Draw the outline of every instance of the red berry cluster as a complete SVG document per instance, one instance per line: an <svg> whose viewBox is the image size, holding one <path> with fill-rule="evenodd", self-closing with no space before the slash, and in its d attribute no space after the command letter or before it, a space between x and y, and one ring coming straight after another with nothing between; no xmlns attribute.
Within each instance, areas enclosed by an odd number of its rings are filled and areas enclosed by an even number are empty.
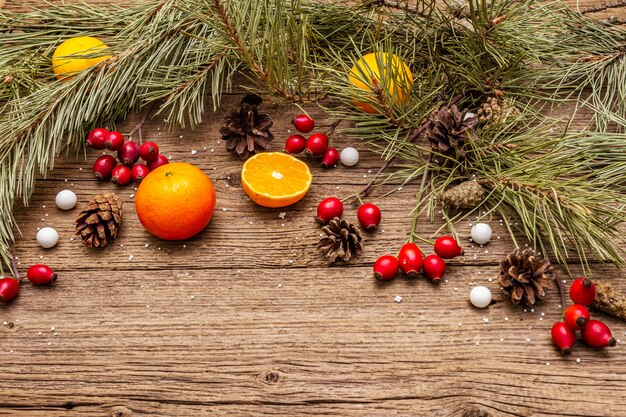
<svg viewBox="0 0 626 417"><path fill-rule="evenodd" d="M94 176L99 180L111 180L114 184L127 185L132 181L139 182L154 169L169 162L167 158L159 153L159 148L155 142L146 142L140 145L131 140L125 141L123 135L117 131L109 131L104 128L96 128L89 133L86 142L88 146L98 150L107 149L117 153L117 159L111 155L100 156L94 163L93 168ZM140 158L144 160L147 164L137 163ZM116 164L118 159L121 165Z"/></svg>
<svg viewBox="0 0 626 417"><path fill-rule="evenodd" d="M551 336L553 341L564 354L569 354L576 340L576 331L580 329L582 341L589 346L598 349L604 348L608 346L615 346L616 340L612 336L610 329L602 322L598 320L591 320L589 311L586 306L590 305L595 298L596 292L595 286L588 278L579 278L573 282L570 288L570 296L575 304L568 307L564 310L563 320L554 324L551 330Z"/></svg>
<svg viewBox="0 0 626 417"><path fill-rule="evenodd" d="M386 281L395 278L400 270L410 277L416 277L422 269L424 273L432 282L437 283L443 278L446 270L446 264L444 260L453 258L462 254L462 249L454 238L447 236L441 236L435 243L434 249L436 254L429 255L424 258L423 254L419 248L415 243L409 242L402 246L397 257L390 255L381 256L374 264L374 277L379 280Z"/></svg>
<svg viewBox="0 0 626 417"><path fill-rule="evenodd" d="M39 285L52 283L57 280L57 274L49 267L42 264L37 264L30 267L27 272L27 278L34 284ZM10 302L19 294L20 280L10 277L0 279L0 302Z"/></svg>
<svg viewBox="0 0 626 417"><path fill-rule="evenodd" d="M329 148L329 139L327 135L323 133L314 133L306 139L301 135L295 134L288 137L285 144L284 151L290 154L298 154L304 151L309 157L321 157L321 165L324 169L336 166L340 158L340 152L335 148ZM291 122L299 133L309 133L315 128L315 122L309 115L302 114L295 117Z"/></svg>

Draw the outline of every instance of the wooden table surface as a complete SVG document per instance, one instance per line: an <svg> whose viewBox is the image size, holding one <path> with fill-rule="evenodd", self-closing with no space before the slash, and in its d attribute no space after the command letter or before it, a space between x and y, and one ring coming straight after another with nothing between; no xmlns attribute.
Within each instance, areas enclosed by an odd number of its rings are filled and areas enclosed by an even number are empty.
<svg viewBox="0 0 626 417"><path fill-rule="evenodd" d="M314 184L304 201L280 211L255 206L236 182L242 163L226 151L218 133L224 114L240 100L241 93L229 93L217 113L208 113L198 129L167 132L162 119L147 122L143 136L157 141L166 156L198 165L210 176L216 188L219 203L210 227L188 242L161 242L142 229L133 206L134 187L120 188L93 180L90 165L99 153L89 150L86 158L61 157L48 177L39 180L29 208L16 205L15 214L22 233L15 246L22 274L30 264L45 262L57 270L61 279L52 287L22 286L20 295L12 304L0 306L0 415L21 417L240 416L626 416L626 359L623 346L600 352L578 345L572 356L562 357L550 342L549 329L561 313L556 289L533 310L511 306L497 285L498 262L514 246L497 219L493 219L494 241L482 248L468 243L470 224L459 226L467 253L450 262L446 281L437 286L422 279L397 279L383 286L372 278L371 264L382 253L396 251L405 239L417 186L412 185L383 200L378 197L390 187L377 189L371 197L383 210L381 231L366 236L364 254L346 266L329 266L315 248L320 232L313 219L317 202L329 195L348 196L364 185L382 162L353 140L337 137L337 146L357 145L363 156L357 167L322 170L313 163ZM103 251L87 250L74 235L74 220L81 207L97 193L114 190L124 202L124 220L120 237ZM298 108L269 100L263 105L275 121L276 149L280 148ZM467 301L472 285L487 285L498 302L485 310L474 309ZM58 245L50 250L41 249L34 240L37 227L54 226L62 236ZM55 208L54 195L64 188L77 192L79 205L67 213ZM595 265L593 276L607 278L626 291L621 272L609 266ZM626 341L626 323L594 313L610 325L615 336ZM419 226L425 237L435 231L438 226L425 221ZM137 114L117 127L127 133L139 118ZM311 109L321 126L331 123L318 111ZM346 218L355 219L355 208L347 207Z"/></svg>

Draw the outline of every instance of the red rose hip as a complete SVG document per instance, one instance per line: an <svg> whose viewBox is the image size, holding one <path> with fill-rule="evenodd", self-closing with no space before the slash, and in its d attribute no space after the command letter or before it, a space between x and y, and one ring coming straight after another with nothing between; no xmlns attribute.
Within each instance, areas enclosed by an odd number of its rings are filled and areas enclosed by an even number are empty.
<svg viewBox="0 0 626 417"><path fill-rule="evenodd" d="M132 178L131 168L125 165L117 165L113 170L111 176L111 182L121 186L126 185L130 183Z"/></svg>
<svg viewBox="0 0 626 417"><path fill-rule="evenodd" d="M32 283L37 285L46 284L53 282L57 280L57 274L49 267L45 265L41 264L37 264L30 267L27 272L27 277Z"/></svg>
<svg viewBox="0 0 626 417"><path fill-rule="evenodd" d="M113 169L117 164L117 163L114 157L110 155L104 155L96 159L93 166L93 172L96 179L101 180L107 180L111 178L111 174Z"/></svg>
<svg viewBox="0 0 626 417"><path fill-rule="evenodd" d="M564 312L564 316L565 322L570 328L574 330L578 330L582 328L586 325L590 318L590 314L587 308L581 305L575 304L566 308Z"/></svg>
<svg viewBox="0 0 626 417"><path fill-rule="evenodd" d="M603 322L596 320L589 320L581 332L581 335L584 343L591 347L598 349L610 346L611 347L616 345L616 339L612 337L610 329Z"/></svg>
<svg viewBox="0 0 626 417"><path fill-rule="evenodd" d="M297 130L302 133L308 133L312 131L315 127L315 123L312 118L305 114L300 114L293 118L292 123Z"/></svg>
<svg viewBox="0 0 626 417"><path fill-rule="evenodd" d="M454 238L450 236L440 236L436 241L434 247L435 253L439 256L444 259L451 259L462 254L463 250L462 249Z"/></svg>
<svg viewBox="0 0 626 417"><path fill-rule="evenodd" d="M146 165L142 164L136 164L132 167L131 172L131 174L132 180L138 183L140 183L150 172L150 170Z"/></svg>
<svg viewBox="0 0 626 417"><path fill-rule="evenodd" d="M339 161L340 157L340 154L338 150L334 148L328 148L325 152L322 158L321 166L324 168L328 168L336 166Z"/></svg>
<svg viewBox="0 0 626 417"><path fill-rule="evenodd" d="M139 152L139 147L136 142L132 141L128 141L121 146L117 153L118 158L120 162L129 167L138 161L140 155Z"/></svg>
<svg viewBox="0 0 626 417"><path fill-rule="evenodd" d="M321 224L325 224L331 221L335 217L339 218L342 216L344 208L342 202L336 197L329 197L320 202L317 208L317 212L316 221Z"/></svg>
<svg viewBox="0 0 626 417"><path fill-rule="evenodd" d="M124 137L120 132L116 131L110 131L106 137L105 142L105 147L112 151L117 151L121 148L124 143Z"/></svg>
<svg viewBox="0 0 626 417"><path fill-rule="evenodd" d="M96 128L89 132L86 141L86 145L94 149L100 150L105 149L105 140L110 131L104 128Z"/></svg>
<svg viewBox="0 0 626 417"><path fill-rule="evenodd" d="M423 267L425 275L429 278L435 283L439 283L443 277L445 273L446 269L446 263L442 258L437 255L433 254L426 257L423 261Z"/></svg>
<svg viewBox="0 0 626 417"><path fill-rule="evenodd" d="M570 287L570 296L573 302L577 304L586 305L591 305L595 298L596 294L596 290L595 286L592 281L587 278L579 278L574 281Z"/></svg>
<svg viewBox="0 0 626 417"><path fill-rule="evenodd" d="M306 147L306 140L303 136L299 135L292 135L287 138L284 149L285 152L291 154L298 154L304 151Z"/></svg>
<svg viewBox="0 0 626 417"><path fill-rule="evenodd" d="M398 257L399 265L402 270L407 276L412 277L416 277L422 268L423 256L422 252L416 244L411 242L407 242L409 243L404 244L399 253Z"/></svg>
<svg viewBox="0 0 626 417"><path fill-rule="evenodd" d="M169 163L169 160L164 155L160 154L159 154L157 159L153 162L148 162L148 164L147 165L151 172L152 171L161 166Z"/></svg>
<svg viewBox="0 0 626 417"><path fill-rule="evenodd" d="M0 302L9 302L17 296L19 292L19 281L13 278L4 278L0 280Z"/></svg>
<svg viewBox="0 0 626 417"><path fill-rule="evenodd" d="M365 203L360 206L357 212L357 218L362 227L367 231L370 232L374 231L381 222L381 212L379 208L375 205L371 203Z"/></svg>
<svg viewBox="0 0 626 417"><path fill-rule="evenodd" d="M396 257L389 255L384 255L377 259L374 265L374 276L377 280L386 281L393 279L397 275L399 268L399 263Z"/></svg>
<svg viewBox="0 0 626 417"><path fill-rule="evenodd" d="M551 333L551 337L553 341L563 354L570 354L573 346L576 340L576 336L575 331L570 328L565 322L559 321L552 326Z"/></svg>
<svg viewBox="0 0 626 417"><path fill-rule="evenodd" d="M139 152L140 156L143 160L147 162L151 162L156 161L159 155L159 148L157 144L153 142L145 142L139 146Z"/></svg>
<svg viewBox="0 0 626 417"><path fill-rule="evenodd" d="M317 157L323 156L328 147L329 142L328 138L325 134L321 133L315 133L310 136L306 141L306 145L305 152L308 156Z"/></svg>

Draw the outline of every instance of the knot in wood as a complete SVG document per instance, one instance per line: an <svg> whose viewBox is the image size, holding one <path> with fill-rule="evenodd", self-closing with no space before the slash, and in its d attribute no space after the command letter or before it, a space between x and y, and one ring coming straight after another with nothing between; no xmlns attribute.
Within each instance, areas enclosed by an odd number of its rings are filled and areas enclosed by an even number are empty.
<svg viewBox="0 0 626 417"><path fill-rule="evenodd" d="M263 382L269 385L274 385L279 383L281 379L281 375L280 372L273 370L267 370L262 373L261 378Z"/></svg>
<svg viewBox="0 0 626 417"><path fill-rule="evenodd" d="M111 417L131 417L134 415L132 411L126 407L121 406L117 406L112 409L110 413Z"/></svg>
<svg viewBox="0 0 626 417"><path fill-rule="evenodd" d="M490 413L486 411L473 406L470 406L470 407L464 410L462 414L462 417L493 417Z"/></svg>

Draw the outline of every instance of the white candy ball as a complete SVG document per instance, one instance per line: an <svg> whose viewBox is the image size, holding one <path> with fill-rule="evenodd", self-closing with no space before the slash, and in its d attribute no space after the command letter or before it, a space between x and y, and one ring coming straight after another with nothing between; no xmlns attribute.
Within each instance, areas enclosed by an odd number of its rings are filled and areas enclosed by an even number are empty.
<svg viewBox="0 0 626 417"><path fill-rule="evenodd" d="M59 238L58 232L54 229L50 227L44 227L39 230L36 237L39 245L44 248L51 248L55 246L58 242Z"/></svg>
<svg viewBox="0 0 626 417"><path fill-rule="evenodd" d="M477 223L472 227L471 232L471 238L475 243L480 244L484 244L488 243L491 239L492 235L492 229L488 224L484 223Z"/></svg>
<svg viewBox="0 0 626 417"><path fill-rule="evenodd" d="M342 164L349 167L354 166L358 163L359 159L359 152L353 147L346 147L341 151L340 158Z"/></svg>
<svg viewBox="0 0 626 417"><path fill-rule="evenodd" d="M75 207L77 200L77 196L73 191L69 190L61 190L56 196L56 203L57 207L63 210L69 210Z"/></svg>
<svg viewBox="0 0 626 417"><path fill-rule="evenodd" d="M491 304L492 296L491 291L487 287L483 286L475 286L470 292L469 297L470 301L475 307L480 308L484 308Z"/></svg>

